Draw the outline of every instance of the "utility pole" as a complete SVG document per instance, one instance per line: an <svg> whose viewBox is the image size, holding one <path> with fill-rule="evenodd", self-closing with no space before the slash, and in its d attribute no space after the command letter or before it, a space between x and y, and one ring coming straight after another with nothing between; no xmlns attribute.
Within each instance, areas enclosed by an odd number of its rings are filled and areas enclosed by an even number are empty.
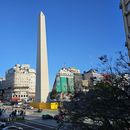
<svg viewBox="0 0 130 130"><path fill-rule="evenodd" d="M124 22L125 33L126 37L126 42L125 46L127 47L128 51L129 59L130 57L130 0L120 0L120 9L122 9L122 13Z"/></svg>

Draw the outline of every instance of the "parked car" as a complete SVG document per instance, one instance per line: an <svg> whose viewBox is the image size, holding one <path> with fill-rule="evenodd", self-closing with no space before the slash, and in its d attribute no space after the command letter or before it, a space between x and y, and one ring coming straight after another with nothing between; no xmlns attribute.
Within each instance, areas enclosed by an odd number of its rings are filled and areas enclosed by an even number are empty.
<svg viewBox="0 0 130 130"><path fill-rule="evenodd" d="M55 115L54 118L56 120L60 120L64 119L64 116L59 114L57 115Z"/></svg>
<svg viewBox="0 0 130 130"><path fill-rule="evenodd" d="M53 119L57 121L57 123L61 122L61 121L65 120L64 116L59 114L60 115L55 115Z"/></svg>
<svg viewBox="0 0 130 130"><path fill-rule="evenodd" d="M48 114L44 115L42 115L42 119L53 119L53 116L52 116Z"/></svg>
<svg viewBox="0 0 130 130"><path fill-rule="evenodd" d="M0 126L5 127L6 126L6 122L0 122Z"/></svg>
<svg viewBox="0 0 130 130"><path fill-rule="evenodd" d="M42 109L38 109L37 112L40 112L38 113L42 112Z"/></svg>
<svg viewBox="0 0 130 130"><path fill-rule="evenodd" d="M31 109L32 111L33 107L31 106L26 106L26 109Z"/></svg>
<svg viewBox="0 0 130 130"><path fill-rule="evenodd" d="M3 130L23 130L23 128L22 127L12 126L8 126L2 129Z"/></svg>
<svg viewBox="0 0 130 130"><path fill-rule="evenodd" d="M59 115L55 115L54 118L55 120L59 120Z"/></svg>
<svg viewBox="0 0 130 130"><path fill-rule="evenodd" d="M18 104L16 104L12 107L16 108L20 108L22 106Z"/></svg>

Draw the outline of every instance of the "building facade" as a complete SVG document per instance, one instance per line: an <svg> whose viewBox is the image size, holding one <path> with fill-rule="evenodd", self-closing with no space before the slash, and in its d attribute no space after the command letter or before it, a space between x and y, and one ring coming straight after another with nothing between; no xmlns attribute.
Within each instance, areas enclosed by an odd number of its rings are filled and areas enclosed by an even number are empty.
<svg viewBox="0 0 130 130"><path fill-rule="evenodd" d="M58 93L58 98L56 99L65 100L69 100L70 97L74 95L72 94L74 94L76 90L79 91L82 89L82 74L80 74L80 70L79 70L74 67L70 67L68 68L64 67L60 69L56 76L55 81L53 86L53 90L51 91L55 91L54 90Z"/></svg>
<svg viewBox="0 0 130 130"><path fill-rule="evenodd" d="M4 94L4 98L10 100L18 100L27 99L31 99L33 100L35 96L35 91L36 73L34 69L30 68L30 65L26 64L21 65L17 64L15 66L7 71L5 77L6 81L5 79L5 85L3 86L4 92L5 90Z"/></svg>
<svg viewBox="0 0 130 130"><path fill-rule="evenodd" d="M80 91L89 91L90 87L95 85L100 82L104 79L104 76L101 74L92 69L91 69L88 71L84 71L84 74L80 73L80 70L79 70L74 67L68 67L70 68L62 67L64 68L60 69L56 76L52 91L52 93L56 95L57 92L59 97L55 99L60 99L60 102L63 98L64 99L70 98L69 97L74 95L74 93L76 93Z"/></svg>
<svg viewBox="0 0 130 130"><path fill-rule="evenodd" d="M74 75L71 71L70 73L70 70L67 68L64 67L60 69L56 76L55 81L53 86L53 90L51 91L55 91L54 90L58 93L57 96L57 100L62 100L66 99L64 100L68 99L69 96L74 93Z"/></svg>
<svg viewBox="0 0 130 130"><path fill-rule="evenodd" d="M4 86L6 85L6 81L5 78L0 78L0 100L4 99L3 98L3 96L5 91L4 90Z"/></svg>
<svg viewBox="0 0 130 130"><path fill-rule="evenodd" d="M56 86L57 92L60 92L65 93L69 92L73 93L74 91L74 84L73 77L73 73L68 70L69 69L63 68L59 71L59 72L56 77Z"/></svg>
<svg viewBox="0 0 130 130"><path fill-rule="evenodd" d="M84 71L83 75L83 79L88 81L88 86L92 86L97 84L99 82L104 79L103 75L99 73L98 74L95 70L91 69L88 71Z"/></svg>
<svg viewBox="0 0 130 130"><path fill-rule="evenodd" d="M82 91L83 88L82 85L83 76L80 72L80 70L74 67L69 67L68 70L69 71L72 73L73 73L74 86L74 90L77 91Z"/></svg>

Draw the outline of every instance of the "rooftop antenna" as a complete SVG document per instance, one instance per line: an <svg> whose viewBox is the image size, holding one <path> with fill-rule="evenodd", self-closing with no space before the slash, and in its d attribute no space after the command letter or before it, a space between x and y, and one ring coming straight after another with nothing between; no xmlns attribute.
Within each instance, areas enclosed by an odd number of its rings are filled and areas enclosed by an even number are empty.
<svg viewBox="0 0 130 130"><path fill-rule="evenodd" d="M63 67L64 68L66 68L66 64L64 62Z"/></svg>

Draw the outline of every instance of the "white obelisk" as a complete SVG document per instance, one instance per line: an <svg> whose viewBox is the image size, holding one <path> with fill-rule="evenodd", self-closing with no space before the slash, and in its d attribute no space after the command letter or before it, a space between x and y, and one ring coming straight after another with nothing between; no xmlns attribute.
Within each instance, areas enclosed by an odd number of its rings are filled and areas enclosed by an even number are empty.
<svg viewBox="0 0 130 130"><path fill-rule="evenodd" d="M49 83L48 68L48 61L47 52L46 37L46 32L45 17L43 13L43 12L40 13L39 22L38 40L37 53L37 59L36 74L36 90L35 101L38 102L46 102L47 100L47 99L49 92Z"/></svg>

